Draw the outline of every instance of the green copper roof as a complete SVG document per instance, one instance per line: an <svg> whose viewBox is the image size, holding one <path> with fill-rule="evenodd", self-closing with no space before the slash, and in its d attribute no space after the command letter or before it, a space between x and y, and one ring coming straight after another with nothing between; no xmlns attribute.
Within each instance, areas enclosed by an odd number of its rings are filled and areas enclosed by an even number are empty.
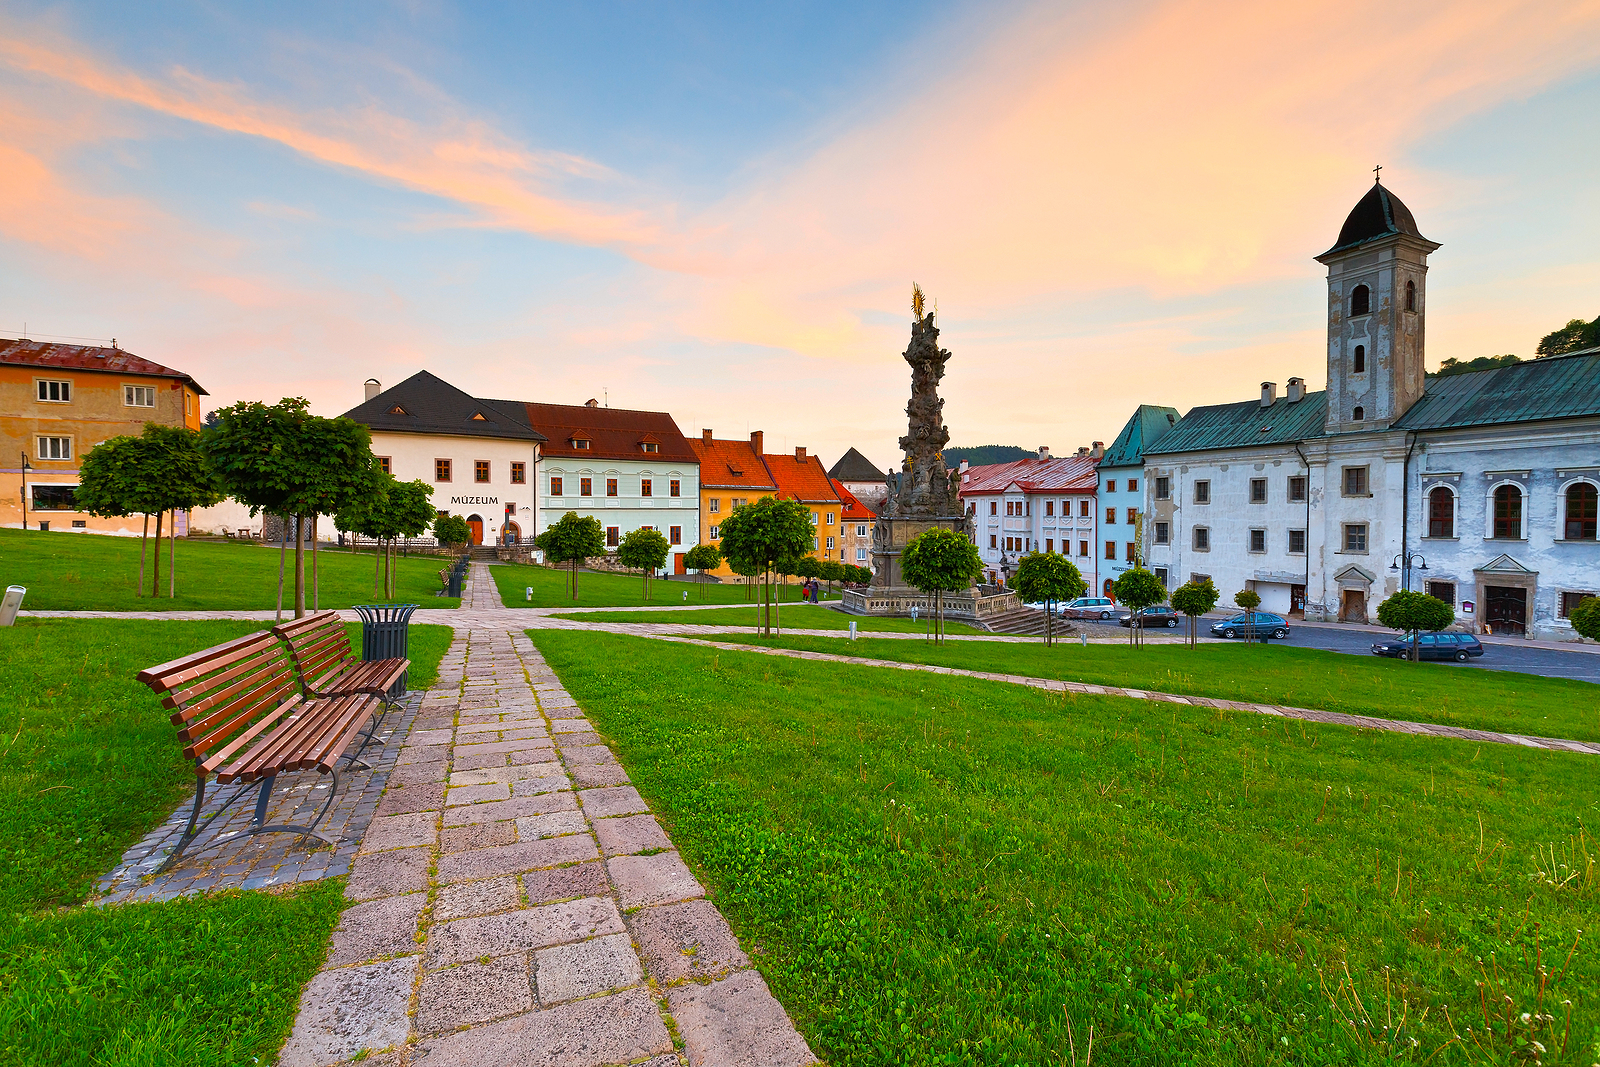
<svg viewBox="0 0 1600 1067"><path fill-rule="evenodd" d="M1140 405L1108 449L1100 463L1100 467L1141 467L1144 453L1177 424L1180 416L1176 408L1154 405Z"/></svg>
<svg viewBox="0 0 1600 1067"><path fill-rule="evenodd" d="M1492 425L1600 415L1600 348L1554 357L1536 359L1505 367L1427 380L1424 396L1395 423L1397 429L1418 430Z"/></svg>
<svg viewBox="0 0 1600 1067"><path fill-rule="evenodd" d="M1143 449L1146 455L1247 447L1265 444L1286 444L1323 436L1325 430L1326 392L1306 393L1299 402L1291 403L1282 396L1269 407L1263 409L1258 400L1194 408L1153 446Z"/></svg>

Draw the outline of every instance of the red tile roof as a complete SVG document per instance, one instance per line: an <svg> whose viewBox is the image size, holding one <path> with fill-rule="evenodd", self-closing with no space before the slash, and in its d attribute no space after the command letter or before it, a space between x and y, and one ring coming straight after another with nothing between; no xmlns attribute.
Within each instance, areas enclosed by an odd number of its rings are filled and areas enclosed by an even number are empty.
<svg viewBox="0 0 1600 1067"><path fill-rule="evenodd" d="M775 490L776 486L761 457L749 441L708 439L703 436L687 440L700 462L699 485L709 488L741 488Z"/></svg>
<svg viewBox="0 0 1600 1067"><path fill-rule="evenodd" d="M540 448L543 455L571 458L594 457L638 459L650 458L697 463L696 455L670 415L666 413L604 407L528 403L524 405L529 425L548 439ZM647 440L659 444L657 453L645 453L640 445ZM576 449L572 443L575 438L590 441L589 449Z"/></svg>
<svg viewBox="0 0 1600 1067"><path fill-rule="evenodd" d="M839 502L838 497L818 457L797 450L799 454L765 454L762 458L776 485L779 497L810 503Z"/></svg>
<svg viewBox="0 0 1600 1067"><path fill-rule="evenodd" d="M210 395L194 379L185 373L147 360L120 349L95 346L56 344L28 340L0 339L0 364L33 366L45 369L99 372L116 374L176 378L188 383L199 395Z"/></svg>
<svg viewBox="0 0 1600 1067"><path fill-rule="evenodd" d="M863 504L837 479L830 479L832 486L842 505L842 521L849 522L859 522L877 518L875 513Z"/></svg>
<svg viewBox="0 0 1600 1067"><path fill-rule="evenodd" d="M1073 456L1047 459L1030 457L1006 463L971 467L961 477L959 495L990 495L1000 493L1013 483L1028 493L1093 493L1098 488L1097 462L1094 458Z"/></svg>

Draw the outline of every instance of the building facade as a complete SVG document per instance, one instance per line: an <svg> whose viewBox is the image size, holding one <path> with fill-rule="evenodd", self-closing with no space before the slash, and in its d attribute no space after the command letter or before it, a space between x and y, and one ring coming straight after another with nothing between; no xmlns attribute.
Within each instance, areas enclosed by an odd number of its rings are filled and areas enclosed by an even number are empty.
<svg viewBox="0 0 1600 1067"><path fill-rule="evenodd" d="M1103 514L1100 595L1113 596L1111 588L1116 578L1139 563L1147 562L1149 531L1144 522L1145 489L1143 471L1144 449L1154 445L1180 418L1175 408L1141 404L1101 458L1097 471L1100 481L1098 506ZM1169 576L1159 571L1156 575L1166 582Z"/></svg>
<svg viewBox="0 0 1600 1067"><path fill-rule="evenodd" d="M841 483L860 504L875 513L885 505L888 492L886 472L877 468L858 450L852 447L829 469L828 476L832 482Z"/></svg>
<svg viewBox="0 0 1600 1067"><path fill-rule="evenodd" d="M763 460L776 487L776 495L783 499L799 500L808 510L815 530L812 555L819 560L831 558L837 560L840 551L842 503L819 459L809 454L805 447L796 447L793 454L763 454Z"/></svg>
<svg viewBox="0 0 1600 1067"><path fill-rule="evenodd" d="M700 439L688 439L699 463L700 479L700 542L720 545L720 524L735 508L763 497L775 495L777 489L762 457L764 438L763 431L752 431L748 441L715 439L711 429L703 429ZM737 577L724 560L717 569L708 573L720 577Z"/></svg>
<svg viewBox="0 0 1600 1067"><path fill-rule="evenodd" d="M876 513L865 505L838 479L829 479L841 502L840 523L840 545L837 557L830 557L848 565L872 569L871 555L876 518Z"/></svg>
<svg viewBox="0 0 1600 1067"><path fill-rule="evenodd" d="M143 517L98 518L77 510L74 499L82 456L111 437L140 434L147 422L199 430L202 418L200 398L209 394L190 376L119 349L114 342L111 347L54 344L22 339L0 339L0 475L12 484L0 497L0 526L55 531L77 531L132 535L142 531ZM180 515L178 533L184 533L184 517Z"/></svg>
<svg viewBox="0 0 1600 1067"><path fill-rule="evenodd" d="M1093 450L1082 448L1077 456L1053 458L1047 447L1040 447L1037 456L1000 464L969 467L959 472L959 497L973 521L974 533L990 584L1005 584L1022 556L1033 551L1056 552L1073 560L1091 590L1101 586L1098 558L1097 467L1104 448L1098 441Z"/></svg>

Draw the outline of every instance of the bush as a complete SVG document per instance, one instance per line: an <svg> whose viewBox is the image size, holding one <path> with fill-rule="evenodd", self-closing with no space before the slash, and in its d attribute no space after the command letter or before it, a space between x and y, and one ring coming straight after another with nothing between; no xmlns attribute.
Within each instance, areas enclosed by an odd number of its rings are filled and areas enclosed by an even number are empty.
<svg viewBox="0 0 1600 1067"><path fill-rule="evenodd" d="M1590 639L1600 641L1600 598L1588 597L1581 601L1570 617L1574 630L1581 635Z"/></svg>

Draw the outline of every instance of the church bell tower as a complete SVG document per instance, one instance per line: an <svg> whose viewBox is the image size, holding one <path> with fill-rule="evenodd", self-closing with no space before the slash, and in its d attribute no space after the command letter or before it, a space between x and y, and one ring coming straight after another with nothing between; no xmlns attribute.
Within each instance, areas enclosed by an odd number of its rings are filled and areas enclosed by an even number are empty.
<svg viewBox="0 0 1600 1067"><path fill-rule="evenodd" d="M1328 404L1326 428L1329 433L1346 433L1386 429L1423 395L1425 373L1424 352L1427 258L1441 246L1421 236L1410 210L1378 180L1349 214L1333 247L1315 259L1328 268Z"/></svg>

